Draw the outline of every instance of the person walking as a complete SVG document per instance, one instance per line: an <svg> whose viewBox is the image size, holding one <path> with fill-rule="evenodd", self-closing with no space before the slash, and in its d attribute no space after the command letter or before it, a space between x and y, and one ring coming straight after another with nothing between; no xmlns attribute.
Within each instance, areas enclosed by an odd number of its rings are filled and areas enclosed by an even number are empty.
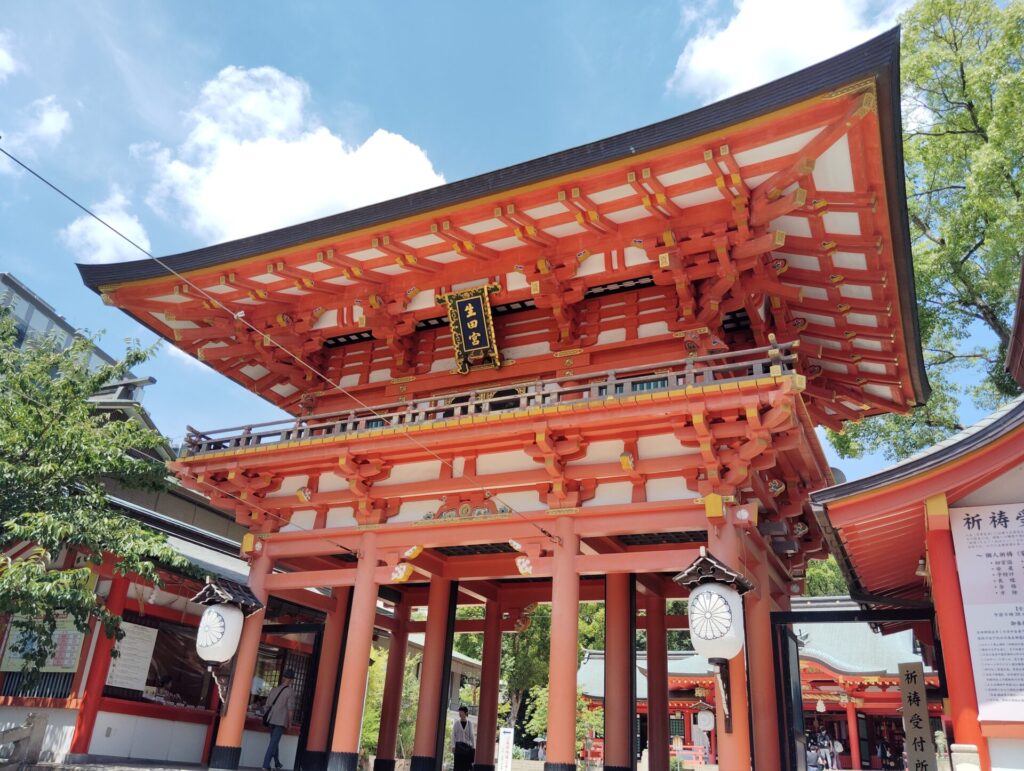
<svg viewBox="0 0 1024 771"><path fill-rule="evenodd" d="M806 751L806 761L807 771L819 771L821 769L817 745L812 741L807 744Z"/></svg>
<svg viewBox="0 0 1024 771"><path fill-rule="evenodd" d="M267 706L264 713L263 720L264 724L270 728L270 738L263 762L262 771L270 771L272 760L276 769L282 768L279 756L279 746L281 738L286 728L291 725L295 706L295 697L292 685L294 678L294 671L289 668L282 673L280 684L273 689L267 699Z"/></svg>
<svg viewBox="0 0 1024 771"><path fill-rule="evenodd" d="M469 711L466 706L460 706L458 712L458 718L454 721L452 735L454 763L454 771L471 771L475 755L475 739L473 725L468 719Z"/></svg>

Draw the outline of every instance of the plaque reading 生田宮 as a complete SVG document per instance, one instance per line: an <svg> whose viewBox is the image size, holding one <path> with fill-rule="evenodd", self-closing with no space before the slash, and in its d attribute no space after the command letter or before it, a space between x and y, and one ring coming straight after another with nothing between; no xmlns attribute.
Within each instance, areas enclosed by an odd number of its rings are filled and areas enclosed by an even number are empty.
<svg viewBox="0 0 1024 771"><path fill-rule="evenodd" d="M455 354L457 373L466 374L475 366L500 367L500 354L494 332L489 297L490 293L499 290L496 284L482 286L450 293L437 298L438 303L446 306L452 337L452 343Z"/></svg>

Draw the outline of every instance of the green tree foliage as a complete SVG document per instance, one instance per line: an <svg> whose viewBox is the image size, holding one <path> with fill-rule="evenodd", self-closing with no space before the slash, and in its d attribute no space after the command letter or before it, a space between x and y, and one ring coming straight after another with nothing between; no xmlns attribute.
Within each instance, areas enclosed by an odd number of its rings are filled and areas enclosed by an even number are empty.
<svg viewBox="0 0 1024 771"><path fill-rule="evenodd" d="M550 644L551 607L545 604L538 604L524 611L517 632L503 635L502 644L502 678L505 682L506 694L509 704L508 725L514 727L520 711L520 707L531 688L546 685L548 678L548 668Z"/></svg>
<svg viewBox="0 0 1024 771"><path fill-rule="evenodd" d="M360 742L361 752L365 755L376 754L380 726L383 694L385 685L388 653L382 649L373 649L372 662L368 672L367 690ZM419 683L415 673L421 657L417 654L410 654L406 659L396 745L396 758L411 758L418 705Z"/></svg>
<svg viewBox="0 0 1024 771"><path fill-rule="evenodd" d="M826 560L810 560L807 567L804 595L809 596L840 596L849 594L849 589L845 579L834 556L830 555Z"/></svg>
<svg viewBox="0 0 1024 771"><path fill-rule="evenodd" d="M920 0L902 16L903 39L901 56L905 163L922 344L933 395L926 406L907 416L881 416L850 425L830 437L841 456L852 457L881 450L890 460L900 459L961 429L956 412L961 399L968 396L980 407L991 408L1020 391L1002 370L1010 335L1024 243L1024 144L1020 108L1024 101L1024 2L1013 0L1001 5L991 0ZM957 383L974 379L973 387Z"/></svg>
<svg viewBox="0 0 1024 771"><path fill-rule="evenodd" d="M604 725L604 714L602 708L591 709L584 700L582 692L578 692L577 699L576 744L577 755L582 748L584 741L588 735L603 737ZM548 728L548 686L533 687L530 692L530 701L527 711L526 721L524 727L527 733L533 736L542 737L546 736Z"/></svg>
<svg viewBox="0 0 1024 771"><path fill-rule="evenodd" d="M0 317L0 548L20 542L32 542L39 548L29 558L0 561L0 613L12 614L14 627L22 632L15 646L24 656L28 673L36 673L53 651L52 637L59 613L66 613L83 632L95 618L108 635L120 637L120 617L107 611L90 584L90 566L68 567L57 558L66 549L79 550L92 565L108 560L115 572L159 583L158 564L189 571L192 566L169 547L164 538L110 508L100 477L112 478L129 487L156 489L165 482L164 465L146 454L163 442L159 434L134 421L94 412L86 399L107 383L127 377L130 368L143 362L150 352L130 349L124 361L89 370L91 343L81 338L63 351L53 338L31 339L20 349L14 324L6 315Z"/></svg>

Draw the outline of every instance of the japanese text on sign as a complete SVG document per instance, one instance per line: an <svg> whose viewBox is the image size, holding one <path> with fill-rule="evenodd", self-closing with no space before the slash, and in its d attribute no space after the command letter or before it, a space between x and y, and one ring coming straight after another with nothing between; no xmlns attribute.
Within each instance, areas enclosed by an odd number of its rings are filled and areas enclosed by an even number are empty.
<svg viewBox="0 0 1024 771"><path fill-rule="evenodd" d="M979 719L1024 722L1024 502L990 506L950 509L950 524L955 550L979 709Z"/></svg>
<svg viewBox="0 0 1024 771"><path fill-rule="evenodd" d="M923 667L920 662L898 664L905 738L904 748L907 756L907 768L913 771L937 771L936 755L929 723L927 697Z"/></svg>

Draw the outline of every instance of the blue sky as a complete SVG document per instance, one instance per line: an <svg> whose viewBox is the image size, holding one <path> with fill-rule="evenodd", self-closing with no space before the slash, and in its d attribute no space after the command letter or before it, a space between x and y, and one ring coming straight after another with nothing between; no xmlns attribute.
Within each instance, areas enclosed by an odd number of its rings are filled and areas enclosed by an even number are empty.
<svg viewBox="0 0 1024 771"><path fill-rule="evenodd" d="M97 210L157 255L174 253L470 176L660 120L785 74L856 44L892 25L902 4L864 0L746 0L699 3L666 2L360 3L303 2L123 3L4 0L0 22L0 144ZM39 183L0 160L0 270L12 272L80 328L106 332L101 345L115 356L123 351L125 337L152 343L153 335L82 287L74 262L136 259L139 255L100 230ZM281 412L196 362L165 347L145 369L159 381L146 396L146 405L165 434L180 439L186 424L211 428L276 418ZM840 464L852 478L884 465L878 458Z"/></svg>

